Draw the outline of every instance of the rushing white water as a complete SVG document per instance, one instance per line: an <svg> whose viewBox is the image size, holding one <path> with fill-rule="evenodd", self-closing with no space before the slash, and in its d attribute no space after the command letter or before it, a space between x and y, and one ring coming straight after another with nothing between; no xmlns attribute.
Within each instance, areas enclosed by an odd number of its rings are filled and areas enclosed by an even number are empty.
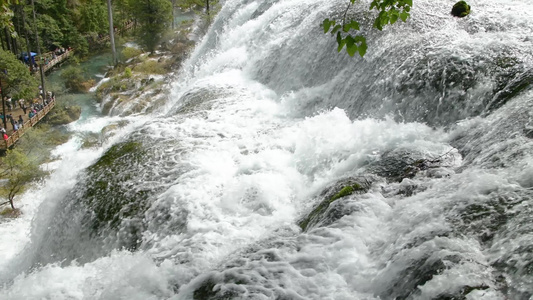
<svg viewBox="0 0 533 300"><path fill-rule="evenodd" d="M0 225L4 261L0 262L0 299L529 299L533 294L533 230L529 217L533 210L532 108L533 92L527 88L531 81L533 4L526 0L472 1L472 15L460 20L448 15L454 1L416 0L410 21L376 33L365 27L371 45L364 59L337 54L335 40L320 31L321 19L342 12L346 1L257 1L227 0L212 27L169 88L170 95L165 107L150 115L135 116L100 148L80 151L75 140L59 149L62 159L49 179L44 182L32 203L30 193L23 196L24 218ZM327 210L316 215L310 212L354 180L366 188L330 203ZM97 131L120 117L73 125L73 131ZM35 213L30 232L27 216ZM365 11L366 4L353 11Z"/></svg>

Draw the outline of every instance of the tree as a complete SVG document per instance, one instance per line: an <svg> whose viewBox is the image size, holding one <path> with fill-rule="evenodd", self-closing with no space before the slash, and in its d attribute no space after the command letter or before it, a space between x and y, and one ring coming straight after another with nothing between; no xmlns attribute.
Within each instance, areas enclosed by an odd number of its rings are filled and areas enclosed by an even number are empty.
<svg viewBox="0 0 533 300"><path fill-rule="evenodd" d="M133 0L134 2L133 8L137 19L140 24L140 28L138 29L138 33L141 45L152 53L154 52L161 39L164 32L169 26L172 18L172 6L169 0Z"/></svg>
<svg viewBox="0 0 533 300"><path fill-rule="evenodd" d="M341 20L335 20L325 19L321 25L325 33L329 32L336 37L339 52L346 46L347 53L352 56L358 53L362 58L365 54L367 49L366 36L353 33L360 31L360 23L352 19L347 19L348 10L353 6L356 0L349 0ZM385 25L396 23L399 19L405 22L410 16L410 10L412 6L412 0L373 0L370 5L369 10L377 10L379 13L374 20L373 27L381 31Z"/></svg>
<svg viewBox="0 0 533 300"><path fill-rule="evenodd" d="M7 51L0 50L0 69L4 91L4 95L10 95L16 98L33 98L37 92L38 82L30 73L29 68L16 58L15 55ZM3 73L5 69L6 73Z"/></svg>
<svg viewBox="0 0 533 300"><path fill-rule="evenodd" d="M108 25L107 20L107 9L105 4L101 1L91 0L87 0L84 5L79 9L80 13L81 23L80 29L84 32L92 32L96 33L105 34L107 30L106 29Z"/></svg>
<svg viewBox="0 0 533 300"><path fill-rule="evenodd" d="M0 187L0 196L5 197L8 201L0 204L1 205L9 203L12 209L15 210L14 199L16 195L24 192L27 187L27 184L43 176L44 172L40 169L38 164L32 161L29 157L19 150L15 149L13 150L8 150L6 156L2 158L2 161L0 165L0 175L2 179L6 180L5 184Z"/></svg>
<svg viewBox="0 0 533 300"><path fill-rule="evenodd" d="M14 25L12 21L12 18L14 14L11 8L10 9L10 5L15 4L19 1L11 0L0 0L0 28L7 28L9 32L14 33Z"/></svg>

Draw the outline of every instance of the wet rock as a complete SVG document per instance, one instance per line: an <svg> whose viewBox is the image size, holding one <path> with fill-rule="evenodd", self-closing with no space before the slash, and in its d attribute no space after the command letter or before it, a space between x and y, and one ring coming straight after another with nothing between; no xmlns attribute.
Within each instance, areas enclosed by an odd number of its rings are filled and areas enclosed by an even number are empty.
<svg viewBox="0 0 533 300"><path fill-rule="evenodd" d="M418 287L423 285L437 275L448 269L450 265L460 263L460 257L454 255L450 255L441 259L435 258L428 254L427 255L413 261L408 267L403 270L395 277L395 281L391 283L387 289L378 295L383 299L395 299L399 300L406 299L416 299L416 296L420 293Z"/></svg>
<svg viewBox="0 0 533 300"><path fill-rule="evenodd" d="M462 18L463 17L467 16L470 12L470 5L469 5L464 1L458 1L453 7L451 13L453 16Z"/></svg>
<svg viewBox="0 0 533 300"><path fill-rule="evenodd" d="M384 153L378 161L370 163L366 168L368 172L372 173L385 178L390 182L401 182L405 179L410 179L416 176L419 172L441 167L445 158L445 155L435 158L431 158L424 154L419 152L406 149L395 149Z"/></svg>
<svg viewBox="0 0 533 300"><path fill-rule="evenodd" d="M496 91L494 96L487 107L487 111L491 111L496 109L500 107L508 101L523 91L530 87L533 83L533 70L529 70L522 72L509 75L508 81L504 81L504 86Z"/></svg>
<svg viewBox="0 0 533 300"><path fill-rule="evenodd" d="M298 224L302 229L304 231L310 227L319 223L323 225L331 224L334 221L339 219L343 216L352 212L346 209L343 205L335 201L337 200L346 197L354 193L367 193L371 183L366 180L356 180L352 178L340 182L323 192L321 196L324 198L308 215L301 220Z"/></svg>
<svg viewBox="0 0 533 300"><path fill-rule="evenodd" d="M458 293L448 293L442 294L433 299L434 300L466 300L467 298L466 296L473 291L478 290L485 290L489 288L487 285L483 285L475 286L471 286L465 285L467 286L462 287Z"/></svg>

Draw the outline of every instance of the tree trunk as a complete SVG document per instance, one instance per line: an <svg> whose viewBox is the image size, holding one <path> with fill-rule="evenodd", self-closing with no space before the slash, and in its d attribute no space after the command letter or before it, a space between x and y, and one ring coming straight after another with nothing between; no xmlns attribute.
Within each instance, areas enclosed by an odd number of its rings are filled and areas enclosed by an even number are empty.
<svg viewBox="0 0 533 300"><path fill-rule="evenodd" d="M4 33L6 41L7 46L7 50L9 51L13 50L11 48L11 43L9 33L7 27L4 27Z"/></svg>
<svg viewBox="0 0 533 300"><path fill-rule="evenodd" d="M114 33L113 18L111 0L107 0L108 11L109 31L110 41L112 50L113 58L113 65L116 66L118 62L115 46Z"/></svg>
<svg viewBox="0 0 533 300"><path fill-rule="evenodd" d="M171 1L172 5L172 28L174 31L175 27L175 0L173 0Z"/></svg>
<svg viewBox="0 0 533 300"><path fill-rule="evenodd" d="M16 210L15 209L13 201L15 199L11 198L10 197L9 202L11 206L12 210Z"/></svg>
<svg viewBox="0 0 533 300"><path fill-rule="evenodd" d="M4 39L2 35L3 34L0 34L0 38L2 49L3 50L5 51L6 49L6 47Z"/></svg>
<svg viewBox="0 0 533 300"><path fill-rule="evenodd" d="M20 8L22 16L22 20L25 36L26 45L28 58L28 63L30 67L30 72L34 72L34 68L31 55L31 46L29 42L29 34L28 30L26 26L25 15L24 10L22 5L21 4Z"/></svg>
<svg viewBox="0 0 533 300"><path fill-rule="evenodd" d="M39 43L38 33L36 19L36 15L34 3L34 0L30 1L32 2L33 18L35 31L36 41L37 52L39 57L39 63L38 61L39 67L41 80L41 84L43 100L44 101L46 94L45 84L43 68L42 67L43 58L41 56L41 51ZM31 52L30 54L30 60L31 58Z"/></svg>

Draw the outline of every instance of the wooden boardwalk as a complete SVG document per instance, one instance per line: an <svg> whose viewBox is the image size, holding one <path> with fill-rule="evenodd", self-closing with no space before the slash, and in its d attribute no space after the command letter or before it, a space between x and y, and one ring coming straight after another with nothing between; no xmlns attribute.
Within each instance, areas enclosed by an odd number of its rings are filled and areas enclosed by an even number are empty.
<svg viewBox="0 0 533 300"><path fill-rule="evenodd" d="M50 70L56 65L61 63L68 58L73 55L73 50L66 50L66 52L62 54L57 56L51 60L47 62L43 66L43 72L45 72L45 73ZM47 53L43 55L50 55L51 57L51 54Z"/></svg>
<svg viewBox="0 0 533 300"><path fill-rule="evenodd" d="M9 138L2 143L0 141L0 150L4 151L10 148L29 130L36 124L45 116L46 116L51 109L55 106L56 102L55 100L51 100L47 105L34 116L31 119L25 118L26 119L23 124L17 131L8 130L8 134ZM11 125L8 121L7 124L9 126ZM17 120L15 115L14 118Z"/></svg>

